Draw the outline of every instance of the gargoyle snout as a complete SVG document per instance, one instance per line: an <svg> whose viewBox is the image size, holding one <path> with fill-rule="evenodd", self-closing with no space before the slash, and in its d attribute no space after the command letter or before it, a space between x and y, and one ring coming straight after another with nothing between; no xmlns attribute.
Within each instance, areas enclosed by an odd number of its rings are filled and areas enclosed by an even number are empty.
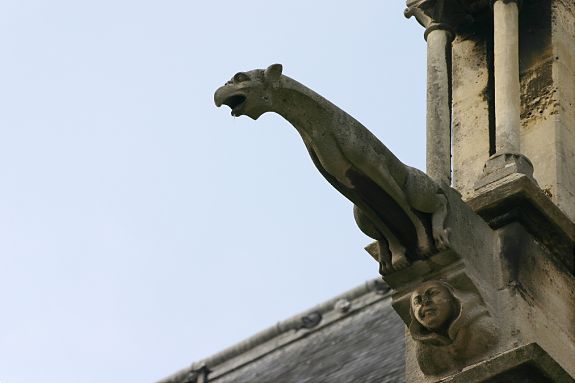
<svg viewBox="0 0 575 383"><path fill-rule="evenodd" d="M222 105L225 99L224 90L225 86L218 88L214 94L214 101L216 106L219 107Z"/></svg>
<svg viewBox="0 0 575 383"><path fill-rule="evenodd" d="M224 105L230 106L232 116L236 116L237 117L245 114L250 112L246 110L246 102L247 98L244 92L238 90L231 86L224 85L217 90L214 95L214 101L217 107Z"/></svg>

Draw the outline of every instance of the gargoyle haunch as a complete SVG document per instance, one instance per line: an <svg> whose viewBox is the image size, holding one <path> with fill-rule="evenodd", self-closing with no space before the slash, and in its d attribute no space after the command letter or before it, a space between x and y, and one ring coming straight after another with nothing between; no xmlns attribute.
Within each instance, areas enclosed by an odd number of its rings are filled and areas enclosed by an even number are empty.
<svg viewBox="0 0 575 383"><path fill-rule="evenodd" d="M410 261L432 254L435 249L445 249L448 245L448 233L444 226L447 213L447 200L440 186L419 170L405 165L367 129L351 116L308 88L282 74L282 65L274 64L267 68L238 73L215 93L214 99L217 106L228 105L233 116L245 115L255 120L266 112L276 112L290 122L300 134L316 167L332 186L355 204L354 215L359 228L367 235L377 240L380 249L378 258L382 274L406 267Z"/></svg>

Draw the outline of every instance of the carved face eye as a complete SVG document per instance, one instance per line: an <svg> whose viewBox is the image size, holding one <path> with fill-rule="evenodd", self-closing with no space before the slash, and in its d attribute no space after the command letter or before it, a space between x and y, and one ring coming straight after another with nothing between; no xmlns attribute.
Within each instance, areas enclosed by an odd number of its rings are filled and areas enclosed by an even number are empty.
<svg viewBox="0 0 575 383"><path fill-rule="evenodd" d="M417 306L420 305L421 305L422 301L422 297L418 295L414 297L412 302L414 306L415 305Z"/></svg>
<svg viewBox="0 0 575 383"><path fill-rule="evenodd" d="M249 79L249 78L245 73L241 72L240 72L236 74L235 74L233 79L235 83L239 83L250 80Z"/></svg>

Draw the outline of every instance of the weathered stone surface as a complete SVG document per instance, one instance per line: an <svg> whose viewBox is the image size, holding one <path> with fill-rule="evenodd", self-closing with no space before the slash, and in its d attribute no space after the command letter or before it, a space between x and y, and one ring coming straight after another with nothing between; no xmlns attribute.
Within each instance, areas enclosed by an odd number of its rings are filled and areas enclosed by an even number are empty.
<svg viewBox="0 0 575 383"><path fill-rule="evenodd" d="M554 1L541 2L525 1L521 10L520 25L521 40L520 63L522 103L521 107L522 125L521 144L523 151L533 163L535 171L534 175L541 187L548 195L571 219L575 221L575 166L568 166L575 162L575 47L575 6L572 1Z"/></svg>
<svg viewBox="0 0 575 383"><path fill-rule="evenodd" d="M575 162L575 70L575 21L575 5L569 1L523 1L519 15L519 59L521 110L520 149L534 165L534 177L552 201L564 211L571 219L575 221L575 166L567 165ZM476 15L474 25L460 29L453 44L453 184L466 200L474 196L473 186L480 176L483 166L489 156L495 153L495 125L493 83L493 66L490 13L485 10Z"/></svg>
<svg viewBox="0 0 575 383"><path fill-rule="evenodd" d="M520 143L520 93L519 70L519 11L518 0L495 0L493 4L494 26L494 74L496 154L521 154Z"/></svg>
<svg viewBox="0 0 575 383"><path fill-rule="evenodd" d="M571 273L575 274L575 225L564 212L551 202L547 195L528 176L521 174L516 174L511 177L485 186L476 197L468 201L469 205L488 222L493 229L497 229L514 222L519 222L536 240L545 245L551 255L559 260Z"/></svg>
<svg viewBox="0 0 575 383"><path fill-rule="evenodd" d="M490 127L493 123L492 119L493 115L494 100L490 70L491 63L489 53L490 46L489 33L490 20L477 25L472 31L458 34L452 45L452 65L453 125L452 145L453 165L453 187L462 195L463 199L467 199L474 195L474 187L475 183L482 173L483 167L492 152L490 146Z"/></svg>
<svg viewBox="0 0 575 383"><path fill-rule="evenodd" d="M489 306L495 310L500 332L499 352L503 353L518 346L531 343L545 352L546 357L565 373L559 377L534 369L534 362L526 362L511 371L503 372L513 364L511 359L502 358L501 364L485 363L481 369L464 371L445 381L461 382L478 381L573 381L575 361L574 311L575 285L573 274L575 270L575 165L575 75L575 5L572 1L554 0L550 1L523 1L519 14L519 65L521 104L519 133L521 153L525 154L533 164L535 181L521 174L521 161L503 164L511 171L487 178L477 182L482 164L496 149L492 45L489 35L491 27L488 19L460 31L453 45L454 186L477 212L498 232L500 244L490 279L494 285L480 288ZM415 382L434 381L415 370L415 345L408 343L407 380ZM449 269L436 275L449 275ZM479 376L469 371L482 371Z"/></svg>
<svg viewBox="0 0 575 383"><path fill-rule="evenodd" d="M426 173L433 179L441 184L451 185L451 94L450 90L451 46L457 26L467 20L469 16L459 2L451 0L408 0L406 9L404 13L406 17L414 16L419 23L426 28L424 35L427 42L427 101L426 124Z"/></svg>
<svg viewBox="0 0 575 383"><path fill-rule="evenodd" d="M476 382L495 383L509 383L513 382L530 383L573 383L575 380L545 352L542 348L535 344L529 344L524 346L518 347L477 364L457 375L441 380L441 382L450 383L472 383Z"/></svg>
<svg viewBox="0 0 575 383"><path fill-rule="evenodd" d="M450 78L450 50L453 33L444 29L438 29L428 32L427 37L427 82L426 145L426 173L433 179L442 184L451 185L451 135Z"/></svg>
<svg viewBox="0 0 575 383"><path fill-rule="evenodd" d="M508 346L535 343L545 349L550 356L575 378L575 326L573 326L573 316L574 312L572 304L575 300L575 279L562 264L550 257L546 248L518 223L512 223L498 230L501 238L501 249L503 260L501 279L497 285L497 300L501 319L499 323L504 341Z"/></svg>
<svg viewBox="0 0 575 383"><path fill-rule="evenodd" d="M482 175L475 184L475 189L481 189L492 183L517 174L522 174L532 179L535 184L536 182L533 178L533 166L530 160L525 156L520 154L508 152L500 152L502 153L497 153L490 157L484 166L483 173Z"/></svg>

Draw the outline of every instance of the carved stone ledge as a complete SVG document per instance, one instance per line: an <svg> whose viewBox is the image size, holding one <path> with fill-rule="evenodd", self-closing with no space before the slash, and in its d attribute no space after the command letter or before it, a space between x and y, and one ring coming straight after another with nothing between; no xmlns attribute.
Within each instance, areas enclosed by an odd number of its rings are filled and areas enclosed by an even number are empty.
<svg viewBox="0 0 575 383"><path fill-rule="evenodd" d="M575 273L575 225L527 175L515 173L506 178L490 184L478 190L476 195L467 202L471 208L483 218L494 230L514 222L518 222L540 242L546 246L567 268L571 273Z"/></svg>
<svg viewBox="0 0 575 383"><path fill-rule="evenodd" d="M415 262L409 267L383 276L384 281L392 288L397 289L402 289L413 284L415 282L421 281L434 275L444 272L449 269L462 267L461 258L457 253L451 250L447 250L436 254L427 259L419 260Z"/></svg>
<svg viewBox="0 0 575 383"><path fill-rule="evenodd" d="M575 380L557 363L553 359L548 353L535 343L531 343L497 355L489 359L469 367L456 375L440 380L443 383L498 383L509 382L542 383L558 382L563 383L573 383Z"/></svg>

